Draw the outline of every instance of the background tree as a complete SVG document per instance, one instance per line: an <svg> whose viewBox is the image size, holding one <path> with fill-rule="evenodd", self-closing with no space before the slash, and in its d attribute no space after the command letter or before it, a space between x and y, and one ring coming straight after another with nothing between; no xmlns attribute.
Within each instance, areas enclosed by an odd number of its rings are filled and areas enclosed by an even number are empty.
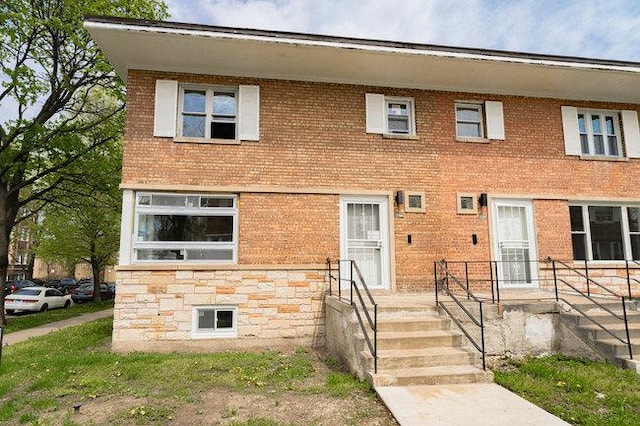
<svg viewBox="0 0 640 426"><path fill-rule="evenodd" d="M119 248L121 201L119 186L121 165L121 148L118 138L111 143L101 146L74 166L79 169L84 169L86 173L81 181L70 180L49 195L53 199L43 211L43 220L38 229L38 243L34 253L40 258L46 261L53 261L63 264L75 265L81 262L86 262L91 266L94 289L94 300L100 301L100 272L107 266L112 264L116 261Z"/></svg>
<svg viewBox="0 0 640 426"><path fill-rule="evenodd" d="M0 285L0 291L4 292L8 260L9 237L16 223L46 206L52 199L49 195L79 176L74 176L74 164L97 148L115 140L112 132L100 133L101 128L108 127L122 109L124 94L123 85L82 26L84 15L103 15L151 19L163 19L167 16L165 4L157 0L3 0L0 5L0 104L5 112L13 108L14 115L0 118ZM7 324L4 312L4 293L0 299L0 324ZM103 102L97 92L108 97L109 102ZM20 211L30 212L20 217Z"/></svg>

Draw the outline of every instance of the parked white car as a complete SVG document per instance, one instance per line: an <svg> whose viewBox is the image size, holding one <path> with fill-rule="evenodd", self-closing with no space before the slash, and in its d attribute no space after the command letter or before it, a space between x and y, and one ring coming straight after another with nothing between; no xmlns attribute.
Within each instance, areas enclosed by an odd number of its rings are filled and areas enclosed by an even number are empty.
<svg viewBox="0 0 640 426"><path fill-rule="evenodd" d="M15 292L5 297L5 310L7 314L12 314L17 311L39 311L44 312L53 308L68 308L72 303L70 295L63 295L59 290L45 287L26 287Z"/></svg>

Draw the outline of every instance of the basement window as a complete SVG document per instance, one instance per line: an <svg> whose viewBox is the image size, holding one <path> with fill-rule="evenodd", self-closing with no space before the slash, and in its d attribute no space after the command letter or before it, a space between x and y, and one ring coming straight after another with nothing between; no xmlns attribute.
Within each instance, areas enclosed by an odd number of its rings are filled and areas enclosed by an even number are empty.
<svg viewBox="0 0 640 426"><path fill-rule="evenodd" d="M208 306L206 307L198 307L194 309L193 327L192 332L192 337L196 338L217 337L237 337L237 307L233 306Z"/></svg>

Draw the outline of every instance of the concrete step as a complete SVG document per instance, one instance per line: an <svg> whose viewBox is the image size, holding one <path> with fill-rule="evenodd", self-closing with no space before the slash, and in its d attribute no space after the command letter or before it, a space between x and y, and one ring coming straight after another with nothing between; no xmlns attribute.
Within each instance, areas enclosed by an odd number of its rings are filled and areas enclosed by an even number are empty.
<svg viewBox="0 0 640 426"><path fill-rule="evenodd" d="M418 331L441 330L449 330L451 327L451 320L446 318L434 317L426 317L422 318L379 318L378 325L378 332L401 332Z"/></svg>
<svg viewBox="0 0 640 426"><path fill-rule="evenodd" d="M472 352L464 349L452 347L434 347L432 348L400 349L392 350L378 350L378 369L384 370L398 368L416 368L450 365L473 365L481 363L479 352ZM361 355L369 367L369 369L373 369L373 358L369 351L363 351Z"/></svg>
<svg viewBox="0 0 640 426"><path fill-rule="evenodd" d="M378 350L411 349L435 347L457 347L461 346L462 340L462 334L451 330L429 330L431 331L409 332L378 332ZM363 338L359 332L356 337Z"/></svg>
<svg viewBox="0 0 640 426"><path fill-rule="evenodd" d="M613 338L601 339L594 342L596 349L600 354L608 359L612 360L617 357L628 357L629 353L628 346L625 344ZM631 345L634 358L640 356L640 338L631 338Z"/></svg>
<svg viewBox="0 0 640 426"><path fill-rule="evenodd" d="M381 319L406 318L425 317L429 317L431 318L439 316L439 311L435 305L412 305L408 306L389 304L384 305L380 304L378 306L378 318Z"/></svg>
<svg viewBox="0 0 640 426"><path fill-rule="evenodd" d="M370 380L374 386L399 386L422 385L451 384L474 383L487 383L493 381L493 374L489 371L484 371L480 368L472 365L447 365L440 366L417 368L378 369L378 373L369 372Z"/></svg>
<svg viewBox="0 0 640 426"><path fill-rule="evenodd" d="M593 309L584 312L590 317L602 324L610 324L621 323L620 319L615 317L609 313L598 309ZM580 326L594 324L581 314L574 311L560 313L562 314L563 320L568 321L568 323L574 324ZM627 318L630 323L640 324L640 313L636 311L627 311ZM614 310L613 312L623 318L622 310Z"/></svg>
<svg viewBox="0 0 640 426"><path fill-rule="evenodd" d="M613 338L610 334L594 324L579 325L579 329L584 332L589 333L592 340L600 340ZM618 337L626 340L626 330L624 325L621 321L620 323L603 324L604 327ZM629 323L629 336L632 338L640 338L640 323Z"/></svg>

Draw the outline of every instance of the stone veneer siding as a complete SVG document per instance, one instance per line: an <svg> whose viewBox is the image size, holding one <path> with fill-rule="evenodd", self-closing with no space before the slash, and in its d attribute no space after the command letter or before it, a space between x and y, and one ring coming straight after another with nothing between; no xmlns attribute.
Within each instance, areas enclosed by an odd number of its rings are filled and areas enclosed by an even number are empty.
<svg viewBox="0 0 640 426"><path fill-rule="evenodd" d="M322 267L303 269L282 269L188 270L183 267L176 270L127 270L122 266L118 272L118 288L114 316L113 349L119 352L142 350L164 351L215 351L269 346L322 345L324 341L325 326L323 308L323 298L325 294L325 271ZM237 337L192 338L194 307L224 305L237 306Z"/></svg>

